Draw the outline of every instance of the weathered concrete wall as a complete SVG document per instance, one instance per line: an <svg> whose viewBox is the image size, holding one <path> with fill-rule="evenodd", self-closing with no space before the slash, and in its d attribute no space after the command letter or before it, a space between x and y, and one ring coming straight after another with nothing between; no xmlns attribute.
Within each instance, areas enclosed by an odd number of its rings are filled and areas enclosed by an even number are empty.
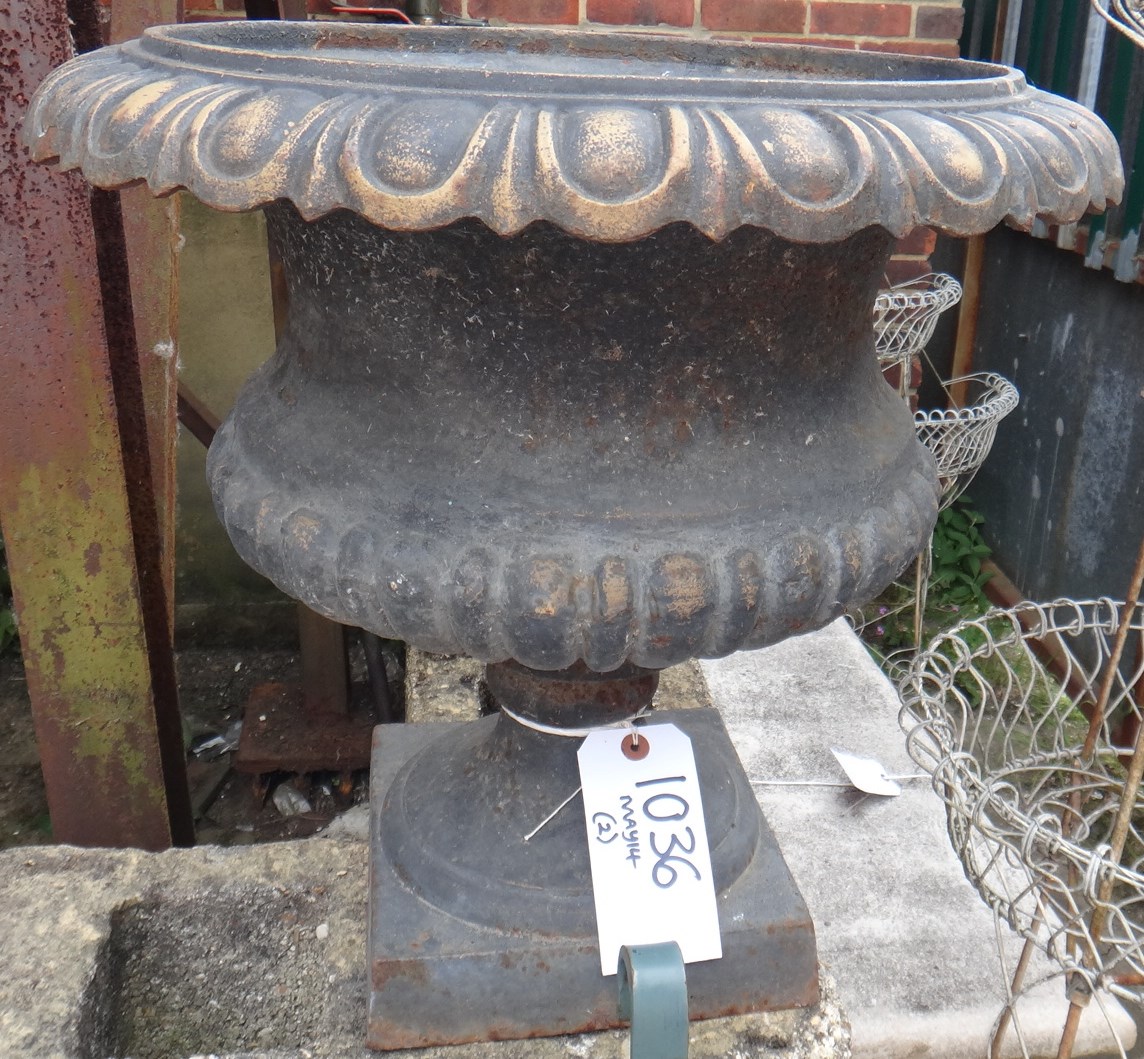
<svg viewBox="0 0 1144 1059"><path fill-rule="evenodd" d="M985 532L1000 565L1029 598L1048 600L1061 595L1082 598L1105 594L1123 598L1144 526L1144 286L1115 282L1110 275L1084 268L1081 257L1017 232L1000 229L989 235L974 369L996 371L1013 381L1022 396L1019 409L1000 425L994 450L969 492L987 520Z"/></svg>

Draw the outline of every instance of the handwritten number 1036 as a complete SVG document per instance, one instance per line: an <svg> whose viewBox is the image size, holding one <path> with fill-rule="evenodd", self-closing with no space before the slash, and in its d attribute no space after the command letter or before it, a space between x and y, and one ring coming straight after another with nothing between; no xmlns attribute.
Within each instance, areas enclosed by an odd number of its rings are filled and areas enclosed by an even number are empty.
<svg viewBox="0 0 1144 1059"><path fill-rule="evenodd" d="M696 839L691 827L683 826L672 829L665 849L661 849L657 843L657 832L649 830L648 838L650 846L657 859L652 867L651 879L658 888L667 889L674 885L679 877L679 869L685 867L692 872L696 880L701 880L701 873L687 857L695 852ZM689 803L676 792L660 791L650 795L642 804L643 815L650 821L661 824L666 823L681 824L690 811ZM642 788L686 782L686 776L673 776L637 782L635 787Z"/></svg>

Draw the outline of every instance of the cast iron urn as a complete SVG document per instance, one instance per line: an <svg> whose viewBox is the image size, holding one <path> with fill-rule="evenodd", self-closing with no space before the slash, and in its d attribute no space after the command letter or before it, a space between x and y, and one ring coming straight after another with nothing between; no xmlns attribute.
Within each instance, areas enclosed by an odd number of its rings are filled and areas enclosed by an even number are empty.
<svg viewBox="0 0 1144 1059"><path fill-rule="evenodd" d="M1001 223L1070 222L1121 194L1118 148L1101 121L1076 104L1030 89L1019 72L983 64L646 35L262 22L170 27L65 64L39 89L25 127L33 153L109 188L144 179L158 195L183 187L219 210L265 209L269 238L289 283L289 319L275 355L249 381L211 449L208 471L219 513L243 559L321 614L431 651L468 654L487 663L487 687L506 712L468 726L379 728L375 739L369 1043L382 1048L571 1032L617 1024L614 980L600 975L582 807L575 799L529 842L522 839L577 789L576 740L547 730L609 725L651 704L659 669L690 658L719 656L818 628L879 591L924 545L938 509L935 473L902 402L878 374L870 313L896 238L923 224L966 235ZM704 709L669 714L692 738L702 787L725 955L687 968L692 1018L811 1003L818 993L812 925L717 717Z"/></svg>

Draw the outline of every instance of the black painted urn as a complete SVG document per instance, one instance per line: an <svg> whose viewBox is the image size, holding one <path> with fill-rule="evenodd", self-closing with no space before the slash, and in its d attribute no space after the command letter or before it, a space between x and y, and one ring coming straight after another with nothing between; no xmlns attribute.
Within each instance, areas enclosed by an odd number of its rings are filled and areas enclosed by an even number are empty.
<svg viewBox="0 0 1144 1059"><path fill-rule="evenodd" d="M108 188L143 179L159 195L182 187L221 210L265 209L270 240L289 281L289 320L276 353L250 380L210 451L209 472L218 510L241 556L288 592L328 616L432 651L469 654L488 663L488 688L509 713L448 731L379 729L376 739L369 1043L382 1048L575 1031L617 1024L613 983L599 974L582 810L573 802L529 843L521 838L576 790L576 741L544 730L609 724L651 703L658 669L689 658L719 656L818 628L879 591L924 545L937 512L937 478L904 405L878 374L870 312L896 238L922 224L966 235L1001 223L1068 222L1120 195L1117 145L1098 119L1077 105L1031 89L1017 71L965 62L592 32L242 23L165 28L65 65L40 88L26 126L33 152ZM813 928L716 716L673 714L696 748L723 930L724 959L688 967L692 1017L812 1003L817 989Z"/></svg>

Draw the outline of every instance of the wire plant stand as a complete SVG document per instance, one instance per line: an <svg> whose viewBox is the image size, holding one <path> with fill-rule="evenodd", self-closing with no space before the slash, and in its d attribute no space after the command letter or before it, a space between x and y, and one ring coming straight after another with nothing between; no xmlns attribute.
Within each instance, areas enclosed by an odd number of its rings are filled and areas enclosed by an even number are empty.
<svg viewBox="0 0 1144 1059"><path fill-rule="evenodd" d="M930 411L914 411L915 432L935 460L940 487L939 510L944 510L963 494L989 454L996 436L998 424L1018 406L1020 396L1012 383L996 373L974 373L942 383L946 393L964 392L966 403L962 406ZM913 644L920 645L927 604L929 579L932 572L932 545L928 545L914 564L912 587L900 585L905 598L895 606L894 612L913 609ZM885 619L889 614L855 611L850 620L858 632Z"/></svg>
<svg viewBox="0 0 1144 1059"><path fill-rule="evenodd" d="M998 423L1017 406L1018 393L1011 383L994 373L976 373L940 383L948 400L946 409L914 412L916 434L935 459L940 485L940 510L944 510L963 493L992 448ZM956 278L942 273L932 273L886 288L877 294L873 311L876 356L884 373L896 366L898 395L909 400L913 361L916 356L929 362L924 353L941 313L958 303L963 291ZM877 613L860 607L847 616L858 633L913 608L913 645L920 643L933 556L929 546L914 564L912 585L899 581L896 588L901 598L890 607L879 607ZM896 659L884 658L882 664L892 671ZM899 653L909 654L909 647Z"/></svg>
<svg viewBox="0 0 1144 1059"><path fill-rule="evenodd" d="M1091 0L1091 4L1102 17L1139 47L1144 48L1144 4L1139 0Z"/></svg>
<svg viewBox="0 0 1144 1059"><path fill-rule="evenodd" d="M945 803L948 834L968 878L998 918L1027 940L990 1053L998 1056L1002 1037L1011 1022L1027 1055L1015 1007L1031 948L1038 948L1066 974L1071 1012L1059 1055L1070 1055L1080 1011L1087 999L1108 994L1140 1005L1144 993L1144 818L1135 811L1144 761L1144 651L1140 648L1144 619L1135 607L1139 577L1127 605L1108 599L1017 604L962 623L939 636L915 656L898 688L903 702L900 718L912 758L931 775L933 788Z"/></svg>
<svg viewBox="0 0 1144 1059"><path fill-rule="evenodd" d="M915 429L919 439L934 456L941 487L940 508L945 509L963 493L984 462L992 447L999 422L1017 408L1020 396L1012 383L996 373L975 373L950 380L943 385L947 392L964 386L967 397L965 406L925 412L915 411Z"/></svg>
<svg viewBox="0 0 1144 1059"><path fill-rule="evenodd" d="M929 273L920 277L884 289L876 296L873 314L876 354L883 371L898 366L898 390L903 397L908 395L910 372L913 358L920 355L932 337L939 317L943 312L959 302L962 294L961 285L954 277L939 273Z"/></svg>

